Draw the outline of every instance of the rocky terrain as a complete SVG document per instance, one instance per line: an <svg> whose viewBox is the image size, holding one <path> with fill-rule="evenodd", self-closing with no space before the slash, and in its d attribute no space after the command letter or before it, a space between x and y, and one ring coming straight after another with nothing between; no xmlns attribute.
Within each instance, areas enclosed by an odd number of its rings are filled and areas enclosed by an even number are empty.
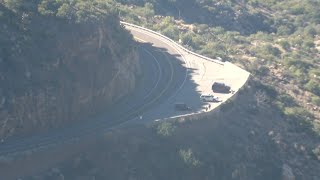
<svg viewBox="0 0 320 180"><path fill-rule="evenodd" d="M1 46L0 53L0 138L4 139L14 135L28 134L73 122L80 121L105 110L120 98L129 93L135 88L136 77L140 72L139 57L134 47L135 45L130 34L120 26L118 18L111 14L101 15L100 19L88 18L76 19L58 16L47 15L45 10L40 11L41 2L27 2L20 4L13 4L8 3L0 4L0 42Z"/></svg>
<svg viewBox="0 0 320 180"><path fill-rule="evenodd" d="M189 121L182 119L154 124L150 127L138 126L113 130L94 140L83 140L62 148L57 153L39 152L16 161L4 158L0 165L0 170L14 170L13 174L27 180L99 179L127 179L131 180L144 179L192 180L196 179L281 180L318 180L320 165L320 135L319 110L320 104L319 67L319 2L306 0L225 0L217 1L195 0L153 0L98 0L104 4L120 8L116 14L127 21L142 25L160 32L178 41L187 48L213 58L220 58L240 65L252 73L251 80L232 102L225 103L214 115ZM1 119L9 117L7 128L4 134L13 134L21 129L18 122L32 122L25 113L18 114L26 109L40 122L40 115L50 118L49 111L37 111L47 105L64 108L53 108L56 116L69 120L68 116L77 119L76 115L94 113L92 107L100 103L99 99L107 99L113 101L110 97L114 89L98 93L105 79L98 79L104 75L111 74L108 84L119 82L121 78L129 80L125 70L130 62L136 62L134 48L123 48L132 44L127 35L116 34L123 31L112 17L105 23L99 23L92 25L82 13L73 14L73 9L84 9L82 4L75 4L72 9L67 3L52 14L53 5L48 9L49 0L43 0L40 17L46 17L46 21L36 21L42 25L32 30L31 26L17 26L11 23L28 20L29 14L21 14L13 20L2 18L6 14L16 14L17 8L13 10L1 9L0 20L6 20L7 27L12 27L8 32L1 28L0 36L7 45L1 47L1 55L8 57L12 55L11 51L22 53L8 62L1 58L1 64L1 81L6 83L6 88L1 87ZM15 39L20 39L33 49L35 42L48 42L48 34L43 35L47 40L30 40L32 33L50 24L56 24L42 32L49 32L63 24L64 31L59 30L59 43L52 39L53 50L61 54L44 51L50 46L43 43L35 49L41 49L35 53L29 49L16 50L20 45ZM33 89L35 99L27 100L32 105L17 103L16 97L29 97L30 92L21 89ZM29 32L19 38L11 38L10 34L20 29ZM43 59L51 60L48 67L36 58L25 59L21 57L34 57L35 54ZM46 81L51 73L59 74L59 80ZM64 19L54 18L49 14L63 15ZM43 129L38 122L34 127L28 129ZM15 81L9 81L8 77L19 76ZM93 62L92 66L86 66L87 59ZM116 39L121 39L122 45L117 46ZM102 57L107 57L112 61L104 62ZM99 66L104 66L108 69L102 72ZM76 26L77 31L66 31ZM28 60L32 66L27 66L24 60ZM19 162L27 162L28 168L24 168L24 164ZM29 174L21 172L26 169L30 170ZM112 77L119 78L119 81L112 81ZM99 13L93 11L94 18ZM82 35L89 31L90 36ZM109 42L100 41L101 37ZM37 70L28 70L37 66ZM21 9L29 9L28 5ZM101 56L104 52L109 56ZM49 120L42 124L50 124ZM80 35L76 38L71 34ZM93 9L88 6L87 11ZM82 69L77 71L73 67ZM80 79L87 80L80 83ZM52 93L55 98L50 99ZM46 97L50 100L42 101ZM11 118L10 113L16 115Z"/></svg>
<svg viewBox="0 0 320 180"><path fill-rule="evenodd" d="M314 135L304 133L304 127L285 117L281 111L270 107L274 101L274 91L266 90L265 86L252 80L246 88L242 90L234 102L227 103L215 115L202 119L196 119L189 121L179 120L155 124L150 127L139 126L111 131L98 141L83 149L83 151L46 171L26 178L27 180L62 179L146 179L150 180L157 179L177 180L182 179L192 180L197 179L215 179L228 180L232 179L245 180L267 180L271 179L280 180L292 180L296 179L315 180L320 178L318 171L320 163L313 151L319 138L309 138ZM264 96L265 102L260 101Z"/></svg>

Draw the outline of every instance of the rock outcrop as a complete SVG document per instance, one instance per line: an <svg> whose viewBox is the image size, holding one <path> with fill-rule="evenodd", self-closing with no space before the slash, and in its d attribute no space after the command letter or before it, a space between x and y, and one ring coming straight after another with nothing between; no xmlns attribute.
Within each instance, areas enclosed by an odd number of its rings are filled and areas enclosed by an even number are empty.
<svg viewBox="0 0 320 180"><path fill-rule="evenodd" d="M0 54L0 138L6 138L13 135L33 132L59 126L74 121L81 120L105 110L120 98L132 91L135 87L137 74L141 73L138 54L135 49L135 45L131 35L119 24L119 20L113 16L107 16L101 21L94 21L76 22L61 18L46 16L32 11L15 12L0 4L0 27L0 41L1 45Z"/></svg>

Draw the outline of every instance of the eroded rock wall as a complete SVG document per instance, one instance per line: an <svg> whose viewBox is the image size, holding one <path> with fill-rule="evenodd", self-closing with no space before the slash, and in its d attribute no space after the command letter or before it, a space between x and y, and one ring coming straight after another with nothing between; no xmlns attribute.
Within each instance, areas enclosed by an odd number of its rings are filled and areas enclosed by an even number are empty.
<svg viewBox="0 0 320 180"><path fill-rule="evenodd" d="M121 27L117 18L111 17L102 22L96 22L74 23L61 19L46 17L32 13L25 13L22 17L13 13L1 5L1 11L9 15L1 19L2 23L0 43L2 44L0 54L0 138L6 138L10 136L35 132L82 120L105 110L120 98L129 93L135 88L137 75L141 73L138 54L135 49L135 44L130 34Z"/></svg>

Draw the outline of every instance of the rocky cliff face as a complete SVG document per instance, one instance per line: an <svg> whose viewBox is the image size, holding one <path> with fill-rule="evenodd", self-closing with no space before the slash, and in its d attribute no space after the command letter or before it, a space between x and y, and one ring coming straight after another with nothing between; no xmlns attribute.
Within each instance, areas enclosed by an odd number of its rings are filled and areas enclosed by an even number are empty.
<svg viewBox="0 0 320 180"><path fill-rule="evenodd" d="M121 27L117 18L109 17L100 22L92 21L77 23L29 12L15 13L0 4L0 19L1 23L0 34L1 47L0 52L0 138L6 138L13 135L33 132L39 130L44 130L74 121L82 120L89 116L100 112L135 88L136 77L140 72L139 58L134 46L131 35Z"/></svg>

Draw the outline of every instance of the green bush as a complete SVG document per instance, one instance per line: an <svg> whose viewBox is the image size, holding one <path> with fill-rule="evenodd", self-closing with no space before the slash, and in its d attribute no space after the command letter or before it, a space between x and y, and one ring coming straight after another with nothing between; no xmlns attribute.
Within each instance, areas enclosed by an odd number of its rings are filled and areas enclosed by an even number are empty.
<svg viewBox="0 0 320 180"><path fill-rule="evenodd" d="M270 71L268 67L263 65L261 66L260 66L258 70L258 74L262 76L267 76L268 75Z"/></svg>
<svg viewBox="0 0 320 180"><path fill-rule="evenodd" d="M307 120L311 119L312 115L310 112L305 109L301 107L285 107L284 110L284 114L288 116L289 117L298 119L303 120Z"/></svg>
<svg viewBox="0 0 320 180"><path fill-rule="evenodd" d="M314 121L312 122L313 126L313 130L320 138L320 122L316 121Z"/></svg>
<svg viewBox="0 0 320 180"><path fill-rule="evenodd" d="M287 26L283 25L282 25L278 27L277 30L277 34L280 35L289 35L293 33L293 29Z"/></svg>
<svg viewBox="0 0 320 180"><path fill-rule="evenodd" d="M201 163L194 155L192 150L191 149L185 150L183 150L183 149L179 151L179 155L182 159L184 162L185 163L189 166L194 167L198 167Z"/></svg>
<svg viewBox="0 0 320 180"><path fill-rule="evenodd" d="M276 47L274 47L270 45L266 45L265 47L264 45L264 50L268 53L274 55L272 56L280 57L281 53L281 51Z"/></svg>
<svg viewBox="0 0 320 180"><path fill-rule="evenodd" d="M168 37L175 40L178 40L179 36L179 30L176 26L172 25L170 25L168 26L161 31L162 33L163 34Z"/></svg>
<svg viewBox="0 0 320 180"><path fill-rule="evenodd" d="M286 107L292 107L296 105L295 100L294 102L294 98L287 94L282 94L278 96L277 99Z"/></svg>
<svg viewBox="0 0 320 180"><path fill-rule="evenodd" d="M291 7L289 10L291 14L295 15L304 14L305 10L303 6L302 7L300 3L295 4L297 5Z"/></svg>
<svg viewBox="0 0 320 180"><path fill-rule="evenodd" d="M166 121L164 122L162 122L158 124L156 128L157 132L158 135L159 133L159 135L167 137L173 135L174 132L176 128L173 124L173 123Z"/></svg>
<svg viewBox="0 0 320 180"><path fill-rule="evenodd" d="M318 145L314 150L313 148L313 152L315 156L316 156L319 161L320 159L320 145Z"/></svg>
<svg viewBox="0 0 320 180"><path fill-rule="evenodd" d="M290 47L290 43L289 42L285 40L281 40L279 43L281 47L287 51L289 51L291 46Z"/></svg>
<svg viewBox="0 0 320 180"><path fill-rule="evenodd" d="M309 80L309 82L304 86L306 90L307 90L319 96L320 94L320 87L319 83L314 80Z"/></svg>
<svg viewBox="0 0 320 180"><path fill-rule="evenodd" d="M23 7L25 3L24 0L4 0L4 2L3 2L5 6L12 10L16 11L17 10L21 10L19 9Z"/></svg>
<svg viewBox="0 0 320 180"><path fill-rule="evenodd" d="M314 105L319 106L320 106L320 97L316 96L313 96L311 100Z"/></svg>
<svg viewBox="0 0 320 180"><path fill-rule="evenodd" d="M304 34L307 36L312 37L316 36L318 32L317 32L316 28L312 26L309 26L304 29Z"/></svg>

